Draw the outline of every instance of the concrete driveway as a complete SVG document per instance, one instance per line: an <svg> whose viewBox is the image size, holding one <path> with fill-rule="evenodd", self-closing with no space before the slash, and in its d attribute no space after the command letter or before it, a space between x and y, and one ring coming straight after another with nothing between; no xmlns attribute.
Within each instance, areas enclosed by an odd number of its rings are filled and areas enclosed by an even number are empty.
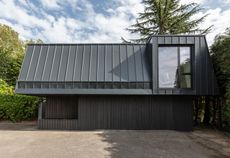
<svg viewBox="0 0 230 158"><path fill-rule="evenodd" d="M196 130L192 132L162 131L157 130L155 131L141 131L111 130L89 131L41 131L36 129L34 123L15 124L9 123L0 123L0 157L5 158L52 158L62 158L66 157L75 158L101 158L105 157L112 158L176 158L180 157L185 158L221 158L230 157L230 139L218 131L210 130Z"/></svg>

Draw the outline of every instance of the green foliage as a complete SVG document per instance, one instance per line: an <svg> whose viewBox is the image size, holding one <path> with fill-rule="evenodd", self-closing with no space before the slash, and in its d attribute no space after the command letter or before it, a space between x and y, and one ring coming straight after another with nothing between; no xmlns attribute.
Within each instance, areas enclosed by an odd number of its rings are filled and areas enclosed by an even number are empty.
<svg viewBox="0 0 230 158"><path fill-rule="evenodd" d="M4 120L19 121L34 118L37 114L38 103L40 102L40 98L36 97L22 95L14 94L13 90L17 80L24 55L25 45L28 43L42 43L42 40L31 40L24 42L19 39L18 33L8 26L0 24L0 120Z"/></svg>
<svg viewBox="0 0 230 158"><path fill-rule="evenodd" d="M132 33L140 33L141 37L140 39L132 40L137 42L146 41L150 36L158 34L184 34L199 33L204 34L211 30L211 26L206 29L201 29L198 27L204 20L207 15L204 16L199 18L194 19L190 18L195 15L201 11L202 9L196 3L192 3L183 5L181 5L179 0L144 0L143 2L145 6L145 8L144 13L140 13L140 14L136 21L136 24L132 25L128 30Z"/></svg>
<svg viewBox="0 0 230 158"><path fill-rule="evenodd" d="M12 95L13 93L13 87L9 86L8 85L6 82L1 79L0 80L0 94Z"/></svg>
<svg viewBox="0 0 230 158"><path fill-rule="evenodd" d="M15 86L20 70L24 56L24 53L26 44L33 43L42 43L42 40L38 39L39 40L31 40L33 39L26 41L21 41L17 32L16 32L10 27L9 26L0 24L0 64L1 62L0 69L0 77L10 85Z"/></svg>
<svg viewBox="0 0 230 158"><path fill-rule="evenodd" d="M225 93L226 102L223 108L223 121L224 125L230 127L230 83L228 83L226 87L226 95Z"/></svg>
<svg viewBox="0 0 230 158"><path fill-rule="evenodd" d="M35 97L19 95L10 95L0 94L0 119L5 120L18 121L27 120L33 118L37 115L37 111L38 107L39 99Z"/></svg>
<svg viewBox="0 0 230 158"><path fill-rule="evenodd" d="M226 125L230 126L230 29L227 29L225 33L216 37L214 44L211 47L211 52L213 60L215 70L218 82L221 92L224 97L225 101L223 109L223 121Z"/></svg>
<svg viewBox="0 0 230 158"><path fill-rule="evenodd" d="M38 105L41 100L40 98L36 97L22 95L14 94L13 92L13 88L12 86L8 86L7 83L2 80L0 80L0 120L4 120L19 121L31 119L36 117L37 113Z"/></svg>
<svg viewBox="0 0 230 158"><path fill-rule="evenodd" d="M18 33L8 26L0 24L0 64L1 62L0 69L0 78L1 78L6 81L9 85L15 85L15 83L19 74L20 69L24 54L24 46L23 42L19 39Z"/></svg>

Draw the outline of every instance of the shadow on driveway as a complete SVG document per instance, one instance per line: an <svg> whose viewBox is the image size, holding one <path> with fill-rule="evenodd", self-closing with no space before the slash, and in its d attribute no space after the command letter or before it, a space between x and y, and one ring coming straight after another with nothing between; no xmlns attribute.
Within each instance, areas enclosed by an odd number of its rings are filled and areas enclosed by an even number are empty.
<svg viewBox="0 0 230 158"><path fill-rule="evenodd" d="M105 142L111 145L105 149L110 153L110 158L123 158L121 157L130 158L161 158L159 157L168 158L225 158L230 157L230 145L229 140L225 140L228 138L221 139L220 136L213 134L207 133L207 136L204 132L202 136L198 136L200 131L198 132L188 132L166 131L160 131L154 130L156 131L105 131L99 134L104 142ZM211 136L213 140L209 140Z"/></svg>
<svg viewBox="0 0 230 158"><path fill-rule="evenodd" d="M0 152L5 158L9 157L10 158L16 157L20 158L31 157L37 158L42 157L53 157L57 158L61 157L100 158L106 157L107 158L184 158L225 158L230 157L230 141L228 137L224 136L222 132L211 130L196 130L193 132L184 132L161 130L148 130L144 131L140 130L106 130L84 131L64 131L38 130L36 126L36 121L32 121L17 123L5 122L0 122Z"/></svg>

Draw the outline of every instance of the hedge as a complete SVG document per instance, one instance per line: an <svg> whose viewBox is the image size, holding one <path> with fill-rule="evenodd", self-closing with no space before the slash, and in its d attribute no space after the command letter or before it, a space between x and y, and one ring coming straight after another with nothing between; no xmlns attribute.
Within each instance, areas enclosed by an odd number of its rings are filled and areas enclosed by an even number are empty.
<svg viewBox="0 0 230 158"><path fill-rule="evenodd" d="M13 87L8 86L3 80L0 80L0 120L10 120L14 122L19 121L26 120L30 120L36 117L37 116L38 106L38 105L41 100L39 97L28 96L24 95L14 94L13 91Z"/></svg>

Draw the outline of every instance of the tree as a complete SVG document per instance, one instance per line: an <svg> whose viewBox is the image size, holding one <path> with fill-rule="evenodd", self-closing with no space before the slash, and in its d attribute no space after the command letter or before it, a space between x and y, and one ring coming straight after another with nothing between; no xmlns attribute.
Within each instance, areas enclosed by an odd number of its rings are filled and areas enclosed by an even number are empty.
<svg viewBox="0 0 230 158"><path fill-rule="evenodd" d="M1 78L6 81L9 85L15 85L15 82L18 76L21 65L23 59L24 51L24 46L23 41L20 40L19 37L18 33L16 32L11 28L9 26L0 24L0 64L1 62L0 69L0 78Z"/></svg>
<svg viewBox="0 0 230 158"><path fill-rule="evenodd" d="M223 121L224 125L230 127L230 28L226 29L225 33L217 36L215 39L214 43L211 47L211 53L213 61L215 71L219 87L220 87L220 91L222 96L224 96L222 101L224 105L223 106Z"/></svg>
<svg viewBox="0 0 230 158"><path fill-rule="evenodd" d="M19 39L19 34L10 27L9 26L0 24L0 64L1 62L0 69L0 79L2 79L7 82L10 86L14 86L18 77L21 66L24 56L25 46L30 43L42 43L42 40L39 39L35 40L29 39L31 40L23 41Z"/></svg>
<svg viewBox="0 0 230 158"><path fill-rule="evenodd" d="M179 0L144 0L143 3L145 6L144 12L139 14L139 16L136 21L136 24L130 25L132 26L126 30L130 31L132 33L139 33L141 37L139 38L141 39L135 39L131 41L139 42L146 41L150 36L158 34L186 34L199 33L204 34L210 31L211 27L211 26L205 29L201 29L198 27L204 20L207 15L205 15L199 18L194 19L191 18L203 9L198 5L199 4L193 3L181 5Z"/></svg>

